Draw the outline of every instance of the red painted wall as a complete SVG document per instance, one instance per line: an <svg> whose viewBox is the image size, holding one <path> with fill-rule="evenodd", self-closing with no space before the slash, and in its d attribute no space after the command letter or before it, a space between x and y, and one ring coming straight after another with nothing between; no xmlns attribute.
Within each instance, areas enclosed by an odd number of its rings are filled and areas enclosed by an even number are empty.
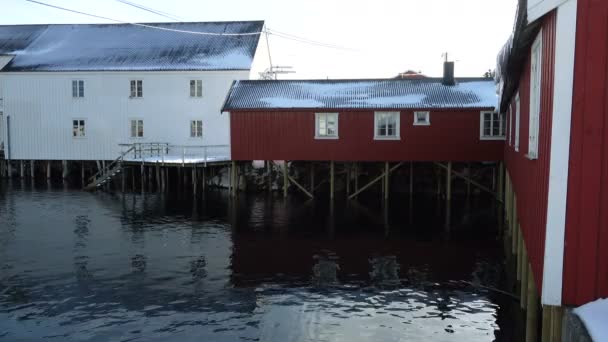
<svg viewBox="0 0 608 342"><path fill-rule="evenodd" d="M556 15L554 11L543 18L542 32L543 36L543 50L541 102L539 133L538 159L532 161L526 157L528 150L530 99L530 79L531 61L528 57L519 86L520 110L519 153L514 150L514 133L511 146L505 143L505 164L512 181L513 189L517 197L517 210L519 221L526 243L527 252L539 293L541 293L543 268L548 196L548 188L551 130L553 100ZM515 99L513 98L509 112L515 114Z"/></svg>
<svg viewBox="0 0 608 342"><path fill-rule="evenodd" d="M400 121L401 141L382 141L374 140L374 111L323 110L323 112L339 112L339 140L318 140L314 138L315 116L313 111L297 111L231 111L231 138L232 160L321 160L354 161L489 161L502 160L504 141L480 141L480 110L435 110L430 113L431 126L413 126L413 110L402 110Z"/></svg>
<svg viewBox="0 0 608 342"><path fill-rule="evenodd" d="M608 113L608 2L604 0L578 0L578 7L574 88L567 207L563 298L564 304L580 305L598 298L608 296L608 129L606 120Z"/></svg>

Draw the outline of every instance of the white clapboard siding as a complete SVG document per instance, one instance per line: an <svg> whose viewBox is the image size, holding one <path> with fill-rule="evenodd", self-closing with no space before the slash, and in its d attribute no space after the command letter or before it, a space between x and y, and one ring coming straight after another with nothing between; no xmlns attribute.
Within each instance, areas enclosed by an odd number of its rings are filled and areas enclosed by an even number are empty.
<svg viewBox="0 0 608 342"><path fill-rule="evenodd" d="M10 140L11 160L106 160L115 159L120 151L119 143L142 142L164 142L176 145L229 145L229 116L221 113L221 107L233 80L247 79L250 71L195 71L189 72L29 72L0 73L0 81L3 85L4 111L4 121L10 116ZM130 118L140 118L144 120L144 138L130 139ZM86 138L72 138L72 119L86 119ZM129 99L131 79L143 79L143 98ZM189 83L190 79L201 79L203 86L203 98L190 98ZM85 98L72 98L72 80L85 80ZM203 138L190 138L190 120L203 120Z"/></svg>

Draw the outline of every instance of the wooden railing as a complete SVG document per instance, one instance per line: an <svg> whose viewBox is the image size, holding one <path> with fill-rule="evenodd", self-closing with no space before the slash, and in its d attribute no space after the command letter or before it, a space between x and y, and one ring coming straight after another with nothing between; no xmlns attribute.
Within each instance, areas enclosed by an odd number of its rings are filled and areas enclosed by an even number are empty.
<svg viewBox="0 0 608 342"><path fill-rule="evenodd" d="M190 159L201 159L206 166L208 161L212 161L220 157L224 157L228 158L230 155L229 145L171 145L167 143L160 143L152 142L149 143L118 144L123 148L132 148L133 153L132 158L145 163L145 158L157 158L160 163L164 163L169 160L168 157L174 157L169 161L174 162L176 157L183 165Z"/></svg>
<svg viewBox="0 0 608 342"><path fill-rule="evenodd" d="M122 163L126 155L135 149L135 148L136 147L132 146L130 148L120 154L120 156L109 164L104 167L103 167L95 174L89 178L89 182L93 182L100 177L104 175L109 171L111 170L117 165Z"/></svg>

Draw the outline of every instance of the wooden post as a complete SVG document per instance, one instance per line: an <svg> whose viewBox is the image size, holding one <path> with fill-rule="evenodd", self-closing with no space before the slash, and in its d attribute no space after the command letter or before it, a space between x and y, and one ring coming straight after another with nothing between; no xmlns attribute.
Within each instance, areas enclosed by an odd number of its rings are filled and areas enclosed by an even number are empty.
<svg viewBox="0 0 608 342"><path fill-rule="evenodd" d="M192 169L192 177L193 189L193 193L196 194L197 192L197 179L196 174L197 170L195 164Z"/></svg>
<svg viewBox="0 0 608 342"><path fill-rule="evenodd" d="M527 271L529 274L527 278L527 305L526 328L526 342L537 342L538 338L537 334L538 318L538 293L535 285L534 278L529 264L527 267Z"/></svg>
<svg viewBox="0 0 608 342"><path fill-rule="evenodd" d="M351 174L351 170L350 165L346 164L346 168L345 166L346 172L346 192L347 198L350 194L350 188Z"/></svg>
<svg viewBox="0 0 608 342"><path fill-rule="evenodd" d="M161 167L160 174L161 172L161 191L164 192L165 192L166 188L166 169L165 167Z"/></svg>
<svg viewBox="0 0 608 342"><path fill-rule="evenodd" d="M47 179L51 179L51 161L47 161L46 168L46 177Z"/></svg>
<svg viewBox="0 0 608 342"><path fill-rule="evenodd" d="M335 169L334 160L330 161L330 200L332 200L333 202L334 196L334 190L335 186L334 181Z"/></svg>
<svg viewBox="0 0 608 342"><path fill-rule="evenodd" d="M355 171L354 180L355 192L358 192L359 188L359 163L355 163Z"/></svg>
<svg viewBox="0 0 608 342"><path fill-rule="evenodd" d="M504 169L503 162L499 162L498 167L499 168L498 173L498 182L497 187L498 185L497 193L497 197L504 202L505 202L503 195L504 195Z"/></svg>
<svg viewBox="0 0 608 342"><path fill-rule="evenodd" d="M125 192L126 184L126 178L125 173L127 171L123 168L121 168L121 190L123 194ZM82 168L83 172L84 170L84 165ZM84 172L83 175L84 176ZM84 179L84 177L82 178Z"/></svg>
<svg viewBox="0 0 608 342"><path fill-rule="evenodd" d="M384 192L384 199L387 200L388 200L389 196L389 189L390 187L389 182L390 180L389 161L385 162L385 173Z"/></svg>
<svg viewBox="0 0 608 342"><path fill-rule="evenodd" d="M237 180L236 175L237 171L236 166L236 161L232 161L231 168L231 184L232 196L235 196L237 192Z"/></svg>
<svg viewBox="0 0 608 342"><path fill-rule="evenodd" d="M34 160L30 160L30 176L33 180L35 177L35 162Z"/></svg>
<svg viewBox="0 0 608 342"><path fill-rule="evenodd" d="M525 242L523 242L522 245L523 246L521 260L522 260L521 281L522 287L521 285L520 302L520 307L524 310L526 310L527 302L528 289L527 288L528 279L530 275L528 274L529 270L526 248L525 247Z"/></svg>
<svg viewBox="0 0 608 342"><path fill-rule="evenodd" d="M68 164L67 160L62 160L62 177L64 180L67 179L68 175Z"/></svg>
<svg viewBox="0 0 608 342"><path fill-rule="evenodd" d="M413 173L414 171L413 166L413 162L410 162L409 183L409 189L408 212L408 218L409 224L413 224L413 180L414 178Z"/></svg>
<svg viewBox="0 0 608 342"><path fill-rule="evenodd" d="M286 197L287 199L289 182L288 177L288 171L287 160L284 160L283 163L283 193L285 199Z"/></svg>
<svg viewBox="0 0 608 342"><path fill-rule="evenodd" d="M12 178L12 165L10 160L8 160L7 163L7 174L8 178Z"/></svg>
<svg viewBox="0 0 608 342"><path fill-rule="evenodd" d="M206 167L203 166L202 171L202 188L203 192L206 191L207 180L206 179Z"/></svg>
<svg viewBox="0 0 608 342"><path fill-rule="evenodd" d="M445 228L446 232L449 232L451 227L451 207L452 185L451 181L452 175L452 163L451 161L447 163L446 178L446 199Z"/></svg>
<svg viewBox="0 0 608 342"><path fill-rule="evenodd" d="M314 164L315 163L311 162L310 169L310 193L313 194L314 194L315 182L315 176L314 172L315 172L314 168Z"/></svg>
<svg viewBox="0 0 608 342"><path fill-rule="evenodd" d="M24 167L24 162L22 159L20 162L20 178L24 179L24 172L25 174Z"/></svg>
<svg viewBox="0 0 608 342"><path fill-rule="evenodd" d="M268 192L272 191L272 166L271 161L266 161L267 169Z"/></svg>
<svg viewBox="0 0 608 342"><path fill-rule="evenodd" d="M562 325L563 307L553 306L551 310L552 311L551 318L551 341L562 341Z"/></svg>
<svg viewBox="0 0 608 342"><path fill-rule="evenodd" d="M469 199L471 194L471 184L470 179L472 178L472 174L471 163L468 163L467 166L467 171L468 169L467 176L468 176L466 181L467 191L467 199Z"/></svg>
<svg viewBox="0 0 608 342"><path fill-rule="evenodd" d="M413 162L410 162L409 175L409 190L410 196L410 198L412 193L413 195L413 185L414 173Z"/></svg>
<svg viewBox="0 0 608 342"><path fill-rule="evenodd" d="M155 166L155 171L156 189L157 191L161 191L161 181L162 183L160 172L160 167L158 163Z"/></svg>
<svg viewBox="0 0 608 342"><path fill-rule="evenodd" d="M516 228L517 232L518 230L517 237L517 252L516 250L517 257L516 262L517 260L517 275L516 279L521 282L522 264L522 236L520 228L521 228L519 224L518 224ZM526 284L522 284L523 287Z"/></svg>
<svg viewBox="0 0 608 342"><path fill-rule="evenodd" d="M551 342L551 306L546 305L542 305L542 322L541 341L544 342Z"/></svg>
<svg viewBox="0 0 608 342"><path fill-rule="evenodd" d="M441 194L441 178L440 171L441 170L437 169L437 196L439 197Z"/></svg>
<svg viewBox="0 0 608 342"><path fill-rule="evenodd" d="M85 167L85 163L83 160L81 163L81 183L84 185L82 186L86 185L86 180ZM121 171L122 173L122 170Z"/></svg>
<svg viewBox="0 0 608 342"><path fill-rule="evenodd" d="M145 188L145 173L144 164L142 163L140 167L140 175L141 187L141 191L144 192ZM105 169L105 166L104 167Z"/></svg>

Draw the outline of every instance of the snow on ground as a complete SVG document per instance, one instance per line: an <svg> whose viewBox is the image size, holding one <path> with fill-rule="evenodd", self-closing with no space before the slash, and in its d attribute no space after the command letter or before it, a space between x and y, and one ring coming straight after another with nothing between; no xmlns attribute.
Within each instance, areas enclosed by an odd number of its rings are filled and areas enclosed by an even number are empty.
<svg viewBox="0 0 608 342"><path fill-rule="evenodd" d="M573 310L575 314L578 315L585 325L589 334L593 340L597 342L604 341L608 341L608 298L606 299L601 299L586 304Z"/></svg>
<svg viewBox="0 0 608 342"><path fill-rule="evenodd" d="M143 158L143 162L148 163L180 164L198 164L207 162L209 163L227 161L231 160L229 156L207 156L206 158L202 156L188 156L184 157L180 156L164 155L166 156L148 156ZM126 162L142 162L142 158L125 157L124 160Z"/></svg>

